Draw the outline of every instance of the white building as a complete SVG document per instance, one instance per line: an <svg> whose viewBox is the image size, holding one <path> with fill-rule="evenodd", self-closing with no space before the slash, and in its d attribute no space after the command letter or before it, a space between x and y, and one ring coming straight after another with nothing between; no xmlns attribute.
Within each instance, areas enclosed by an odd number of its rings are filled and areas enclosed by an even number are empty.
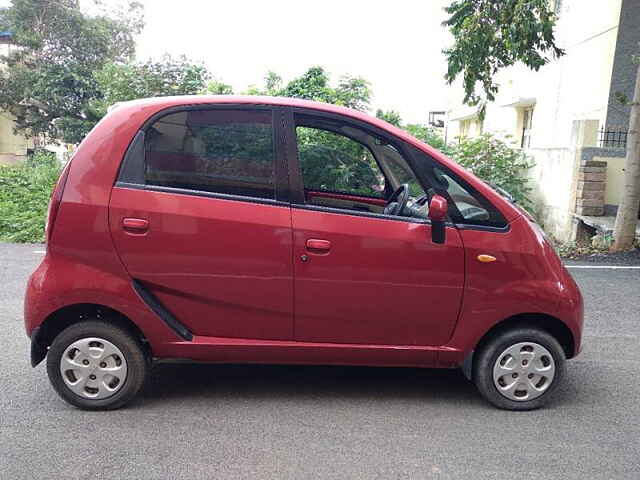
<svg viewBox="0 0 640 480"><path fill-rule="evenodd" d="M618 101L619 93L632 97L636 68L631 57L640 52L640 0L555 0L554 6L559 17L556 28L556 43L566 51L565 55L534 72L521 65L512 67L500 73L497 79L501 89L495 101L487 105L484 121L480 121L477 109L462 106L463 91L460 84L451 90L447 120L447 136L450 142L458 136L474 136L486 132L510 138L515 145L526 149L535 159L537 164L532 173L535 190L534 195L538 210L551 231L561 238L570 236L572 213L584 216L613 215L619 201L623 174L624 148L630 108ZM582 199L574 190L582 188L577 183L577 167L588 161L606 161L606 182L600 205L594 198ZM617 133L606 135L607 131Z"/></svg>

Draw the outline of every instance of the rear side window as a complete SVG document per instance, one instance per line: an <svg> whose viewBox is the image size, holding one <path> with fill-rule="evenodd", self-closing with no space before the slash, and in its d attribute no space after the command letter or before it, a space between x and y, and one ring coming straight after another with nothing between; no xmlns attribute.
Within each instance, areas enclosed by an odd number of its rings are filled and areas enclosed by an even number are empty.
<svg viewBox="0 0 640 480"><path fill-rule="evenodd" d="M216 109L212 110L190 110L169 114L157 120L146 130L144 150L144 184L150 185L271 199L275 198L274 147L271 111L229 110Z"/></svg>

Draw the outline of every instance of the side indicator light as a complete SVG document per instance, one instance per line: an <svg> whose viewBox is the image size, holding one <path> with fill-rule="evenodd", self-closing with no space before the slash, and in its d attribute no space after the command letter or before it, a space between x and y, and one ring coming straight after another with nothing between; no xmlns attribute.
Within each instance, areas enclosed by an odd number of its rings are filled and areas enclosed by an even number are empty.
<svg viewBox="0 0 640 480"><path fill-rule="evenodd" d="M482 255L478 255L477 258L480 262L485 263L490 263L496 261L496 258L493 256L485 254L480 254Z"/></svg>

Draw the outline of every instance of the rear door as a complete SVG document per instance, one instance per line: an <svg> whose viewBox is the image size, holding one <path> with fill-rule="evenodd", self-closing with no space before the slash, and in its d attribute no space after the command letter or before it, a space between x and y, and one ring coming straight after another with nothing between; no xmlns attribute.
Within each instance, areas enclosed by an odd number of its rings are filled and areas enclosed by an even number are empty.
<svg viewBox="0 0 640 480"><path fill-rule="evenodd" d="M267 108L234 107L173 110L155 119L136 139L130 148L118 182L112 193L109 216L112 236L117 250L130 275L155 296L167 310L196 335L226 337L270 339L291 339L293 335L292 303L293 299L291 218L289 204L283 196L286 192L286 177L272 117L280 113Z"/></svg>

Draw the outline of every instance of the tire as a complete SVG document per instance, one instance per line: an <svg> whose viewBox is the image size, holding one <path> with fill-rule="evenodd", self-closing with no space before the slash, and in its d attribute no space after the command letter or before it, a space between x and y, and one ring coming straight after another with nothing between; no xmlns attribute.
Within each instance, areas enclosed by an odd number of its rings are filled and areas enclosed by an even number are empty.
<svg viewBox="0 0 640 480"><path fill-rule="evenodd" d="M540 408L548 402L564 378L566 367L565 353L558 341L549 333L533 327L518 327L501 333L484 344L474 359L472 378L481 395L493 405L501 409L522 411Z"/></svg>
<svg viewBox="0 0 640 480"><path fill-rule="evenodd" d="M143 387L148 375L149 362L140 344L131 334L121 327L99 320L88 320L70 326L57 335L49 350L47 358L47 370L49 379L56 392L68 403L84 410L112 410L122 407L133 399Z"/></svg>

